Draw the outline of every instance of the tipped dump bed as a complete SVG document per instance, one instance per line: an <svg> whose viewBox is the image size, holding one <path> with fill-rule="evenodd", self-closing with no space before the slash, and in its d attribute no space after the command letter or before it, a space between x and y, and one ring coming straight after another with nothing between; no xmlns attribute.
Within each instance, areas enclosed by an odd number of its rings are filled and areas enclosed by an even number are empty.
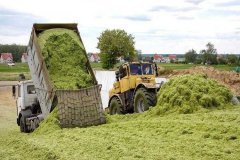
<svg viewBox="0 0 240 160"><path fill-rule="evenodd" d="M93 85L87 88L80 89L76 90L61 90L54 88L54 84L51 80L48 69L45 62L40 45L38 38L39 34L47 30L56 28L69 29L73 31L78 35L79 41L83 44L76 24L34 24L32 30L27 52L28 56L28 62L33 82L35 86L38 99L44 117L46 117L56 104L59 108L59 116L62 126L66 127L77 126L81 126L94 125L104 123L105 119L103 113L102 103L100 95L100 85L98 85L94 74L89 62L84 45L83 48L83 53L86 59L86 63L85 66L87 71L91 76L93 81ZM89 118L88 123L87 120L83 121L84 116Z"/></svg>

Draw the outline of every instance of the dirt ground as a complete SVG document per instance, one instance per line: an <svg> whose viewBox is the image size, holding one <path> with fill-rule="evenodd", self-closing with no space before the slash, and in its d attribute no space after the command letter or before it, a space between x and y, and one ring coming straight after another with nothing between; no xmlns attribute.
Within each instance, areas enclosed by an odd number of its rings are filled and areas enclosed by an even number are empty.
<svg viewBox="0 0 240 160"><path fill-rule="evenodd" d="M10 86L18 83L14 81L0 81L0 128L4 128L9 126L10 124L12 125L16 125L16 119L17 115L16 110L15 100L12 96L11 89L13 88ZM6 123L1 123L4 122Z"/></svg>

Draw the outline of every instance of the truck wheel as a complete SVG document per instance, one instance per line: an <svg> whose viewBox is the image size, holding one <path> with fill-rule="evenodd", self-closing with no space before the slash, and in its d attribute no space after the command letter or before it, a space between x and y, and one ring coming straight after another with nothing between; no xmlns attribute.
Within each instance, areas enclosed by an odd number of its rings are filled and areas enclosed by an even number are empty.
<svg viewBox="0 0 240 160"><path fill-rule="evenodd" d="M149 109L150 106L155 106L156 104L156 93L155 93L144 88L141 88L137 90L134 97L134 112L139 113L141 113Z"/></svg>
<svg viewBox="0 0 240 160"><path fill-rule="evenodd" d="M21 116L20 121L20 131L22 132L26 132L27 126L26 125L24 116Z"/></svg>
<svg viewBox="0 0 240 160"><path fill-rule="evenodd" d="M110 113L111 115L118 114L123 114L122 106L120 101L119 98L115 97L111 99L109 107Z"/></svg>

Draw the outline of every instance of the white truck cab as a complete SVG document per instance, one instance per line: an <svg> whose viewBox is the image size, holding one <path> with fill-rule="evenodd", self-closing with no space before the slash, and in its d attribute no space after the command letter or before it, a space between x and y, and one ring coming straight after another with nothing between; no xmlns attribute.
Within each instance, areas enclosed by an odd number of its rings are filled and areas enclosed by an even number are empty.
<svg viewBox="0 0 240 160"><path fill-rule="evenodd" d="M27 123L31 123L31 121L32 117L36 117L36 116L41 114L41 110L37 99L37 95L35 89L35 87L32 80L28 80L24 81L19 81L19 83L15 86L13 86L12 90L13 96L14 96L16 100L17 114L17 123L20 127L20 131L23 132L30 132L31 130L31 129ZM36 128L37 126L36 124L35 127L33 125L32 127ZM35 121L39 123L40 120Z"/></svg>
<svg viewBox="0 0 240 160"><path fill-rule="evenodd" d="M22 81L18 83L17 88L17 95L16 100L17 106L17 110L18 116L21 110L25 110L25 109L33 104L37 99L35 88L33 82L30 80L26 80L28 81Z"/></svg>

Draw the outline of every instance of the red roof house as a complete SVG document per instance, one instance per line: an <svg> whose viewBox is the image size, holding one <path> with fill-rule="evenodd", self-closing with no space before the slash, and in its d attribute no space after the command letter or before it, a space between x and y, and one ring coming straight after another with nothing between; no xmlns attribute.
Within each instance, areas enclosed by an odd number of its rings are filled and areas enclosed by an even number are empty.
<svg viewBox="0 0 240 160"><path fill-rule="evenodd" d="M21 59L22 63L26 63L27 61L27 53L23 53Z"/></svg>
<svg viewBox="0 0 240 160"><path fill-rule="evenodd" d="M177 60L177 56L175 55L169 55L169 60L172 61L170 60L175 61Z"/></svg>
<svg viewBox="0 0 240 160"><path fill-rule="evenodd" d="M100 59L99 54L97 53L91 53L89 58L90 62L98 62Z"/></svg>
<svg viewBox="0 0 240 160"><path fill-rule="evenodd" d="M154 62L163 62L164 60L163 56L162 55L158 55L156 52L153 57L154 58Z"/></svg>
<svg viewBox="0 0 240 160"><path fill-rule="evenodd" d="M12 63L13 62L13 58L12 53L1 53L0 59L0 63Z"/></svg>

